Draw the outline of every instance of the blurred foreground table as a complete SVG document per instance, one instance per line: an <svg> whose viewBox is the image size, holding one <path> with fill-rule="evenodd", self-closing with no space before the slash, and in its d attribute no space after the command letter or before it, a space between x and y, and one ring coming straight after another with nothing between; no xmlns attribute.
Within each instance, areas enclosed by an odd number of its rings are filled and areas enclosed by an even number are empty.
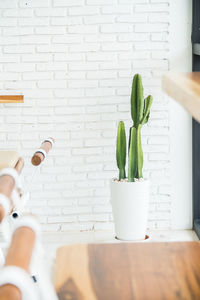
<svg viewBox="0 0 200 300"><path fill-rule="evenodd" d="M64 246L58 249L56 261L56 270L55 285L58 296L60 300L144 300L174 299L195 300L200 299L200 242L182 242L160 243L147 243L128 243L106 244L87 244Z"/></svg>
<svg viewBox="0 0 200 300"><path fill-rule="evenodd" d="M162 82L162 86L164 91L181 105L199 122L200 122L200 72L192 72L186 73L182 72L182 73L167 72L167 73L163 75Z"/></svg>

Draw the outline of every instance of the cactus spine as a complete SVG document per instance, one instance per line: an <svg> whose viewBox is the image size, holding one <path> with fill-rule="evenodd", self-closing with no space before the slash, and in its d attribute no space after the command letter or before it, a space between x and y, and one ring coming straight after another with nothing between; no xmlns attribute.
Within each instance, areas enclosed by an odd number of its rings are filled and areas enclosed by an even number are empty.
<svg viewBox="0 0 200 300"><path fill-rule="evenodd" d="M119 171L119 180L127 178L126 177L125 169L126 163L126 138L124 122L122 121L120 121L118 126L117 143L117 147L116 154L117 164Z"/></svg>
<svg viewBox="0 0 200 300"><path fill-rule="evenodd" d="M130 129L129 134L129 151L128 156L129 160L128 165L128 181L132 182L136 178L142 178L143 176L142 172L143 166L143 155L141 139L141 129L143 125L147 123L149 118L151 105L153 100L152 96L148 96L145 100L143 94L143 88L141 76L138 74L136 74L133 79L132 85L131 102L131 114L133 125ZM125 177L125 173L126 153L126 148L125 146L126 142L126 138L124 124L121 120L118 127L117 146L117 165L119 169L119 180Z"/></svg>

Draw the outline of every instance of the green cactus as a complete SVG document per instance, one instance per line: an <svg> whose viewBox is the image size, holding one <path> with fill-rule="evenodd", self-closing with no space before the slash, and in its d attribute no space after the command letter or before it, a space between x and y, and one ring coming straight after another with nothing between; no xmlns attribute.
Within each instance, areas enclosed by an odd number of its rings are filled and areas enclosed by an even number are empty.
<svg viewBox="0 0 200 300"><path fill-rule="evenodd" d="M126 164L126 138L124 122L122 121L120 121L118 126L117 143L116 153L117 165L119 169L119 180L126 178L125 168Z"/></svg>
<svg viewBox="0 0 200 300"><path fill-rule="evenodd" d="M129 152L128 154L129 158L128 167L128 181L132 182L136 178L142 178L143 176L142 172L143 166L143 154L141 140L141 129L143 125L147 123L149 118L151 105L153 100L153 97L149 95L146 99L144 99L143 92L142 77L138 74L136 74L133 79L132 85L131 102L131 116L133 121L133 125L130 129L129 134L129 143L128 148ZM125 177L125 167L126 159L123 154L126 153L126 150L124 151L126 140L124 125L125 124L121 121L118 128L117 147L117 163L119 170L120 175L119 180Z"/></svg>

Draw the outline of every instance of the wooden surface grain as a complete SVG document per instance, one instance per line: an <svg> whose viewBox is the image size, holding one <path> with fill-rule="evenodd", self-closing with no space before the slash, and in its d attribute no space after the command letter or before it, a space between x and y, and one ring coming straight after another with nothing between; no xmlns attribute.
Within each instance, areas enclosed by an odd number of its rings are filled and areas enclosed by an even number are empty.
<svg viewBox="0 0 200 300"><path fill-rule="evenodd" d="M58 296L60 300L138 300L166 300L180 299L189 300L200 300L200 242L176 242L174 243L129 243L107 244L88 244L66 246L59 248L57 252L55 284Z"/></svg>
<svg viewBox="0 0 200 300"><path fill-rule="evenodd" d="M163 90L171 97L175 100L187 110L196 120L200 122L200 72L180 73L176 73L168 72L163 76L162 83Z"/></svg>

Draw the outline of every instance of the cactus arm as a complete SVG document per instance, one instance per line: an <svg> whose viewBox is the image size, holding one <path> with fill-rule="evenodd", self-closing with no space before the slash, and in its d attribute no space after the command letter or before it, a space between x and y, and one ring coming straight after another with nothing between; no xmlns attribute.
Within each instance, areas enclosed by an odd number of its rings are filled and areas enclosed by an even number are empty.
<svg viewBox="0 0 200 300"><path fill-rule="evenodd" d="M141 139L141 129L142 125L139 125L137 131L137 142L136 140L137 146L137 166L138 164L137 169L137 174L136 178L138 178L138 179L143 177L142 171L143 167L143 155Z"/></svg>
<svg viewBox="0 0 200 300"><path fill-rule="evenodd" d="M148 122L149 117L150 113L150 109L153 101L153 98L150 94L145 100L145 106L144 111L143 118L141 123L142 125Z"/></svg>
<svg viewBox="0 0 200 300"><path fill-rule="evenodd" d="M133 78L132 84L131 101L131 115L133 122L134 126L137 122L137 79L138 75L136 74Z"/></svg>
<svg viewBox="0 0 200 300"><path fill-rule="evenodd" d="M126 178L125 170L126 160L126 138L124 122L122 121L120 121L118 126L117 141L116 156L117 164L119 171L119 180Z"/></svg>
<svg viewBox="0 0 200 300"><path fill-rule="evenodd" d="M136 177L137 169L137 151L136 147L137 143L136 144L137 136L136 128L132 126L131 132L130 144L129 153L129 158L128 175L128 180L129 182L133 182L135 177Z"/></svg>
<svg viewBox="0 0 200 300"><path fill-rule="evenodd" d="M144 103L143 88L141 75L138 74L137 77L137 122L136 126L138 126L142 120L143 116L144 108Z"/></svg>
<svg viewBox="0 0 200 300"><path fill-rule="evenodd" d="M129 135L128 148L128 154L129 152L131 140L131 131L133 127L130 127L129 130Z"/></svg>

